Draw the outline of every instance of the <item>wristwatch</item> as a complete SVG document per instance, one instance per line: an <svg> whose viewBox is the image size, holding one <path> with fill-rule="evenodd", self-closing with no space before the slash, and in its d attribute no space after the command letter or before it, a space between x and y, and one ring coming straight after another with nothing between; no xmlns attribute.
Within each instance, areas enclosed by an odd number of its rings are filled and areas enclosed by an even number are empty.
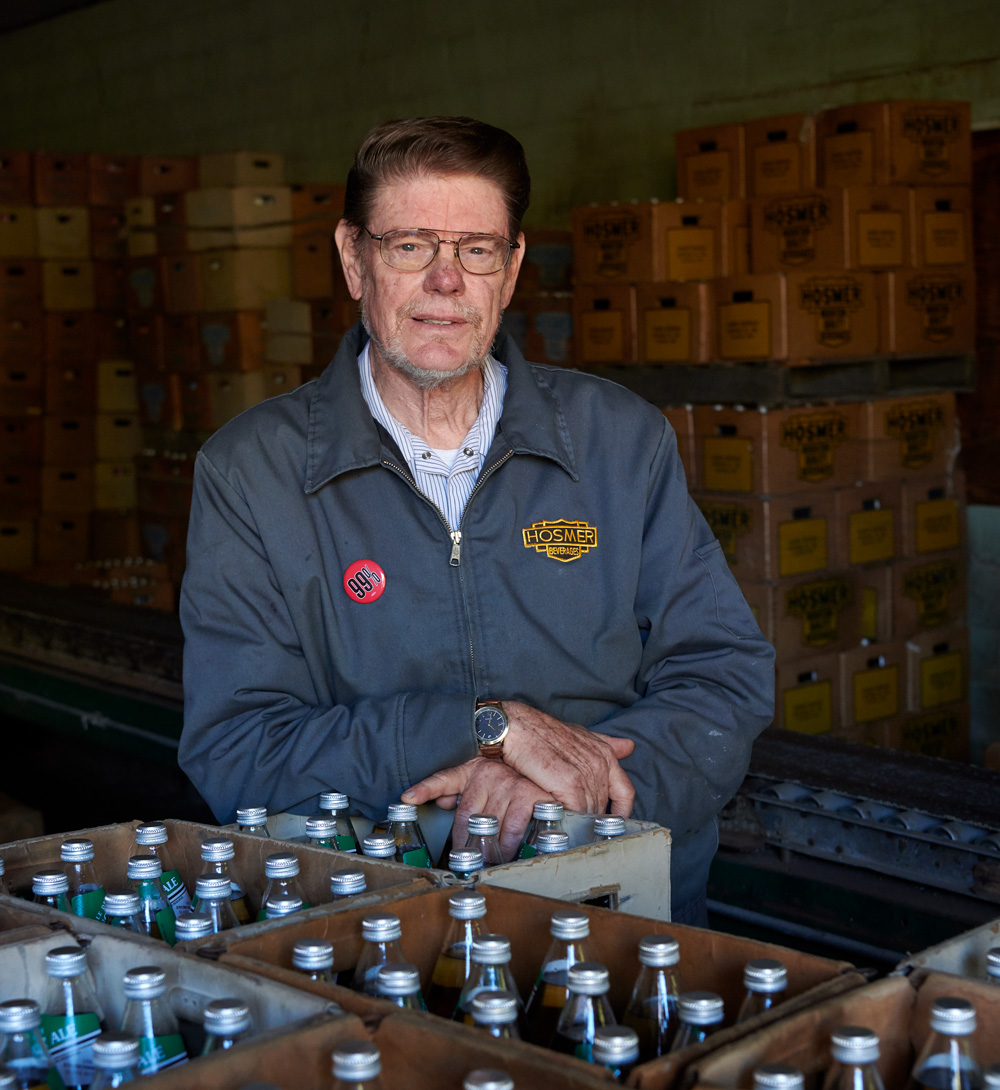
<svg viewBox="0 0 1000 1090"><path fill-rule="evenodd" d="M509 730L509 723L501 702L493 700L477 701L474 717L474 727L479 746L479 756L499 760L503 759L503 742Z"/></svg>

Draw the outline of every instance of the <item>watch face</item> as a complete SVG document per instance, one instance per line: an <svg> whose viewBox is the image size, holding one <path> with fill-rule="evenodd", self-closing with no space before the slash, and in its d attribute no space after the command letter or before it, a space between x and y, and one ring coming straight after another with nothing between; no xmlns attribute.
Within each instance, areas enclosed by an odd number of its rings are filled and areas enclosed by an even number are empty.
<svg viewBox="0 0 1000 1090"><path fill-rule="evenodd" d="M507 726L506 718L500 709L493 707L483 707L476 710L475 721L476 733L480 743L486 745L498 743L504 736Z"/></svg>

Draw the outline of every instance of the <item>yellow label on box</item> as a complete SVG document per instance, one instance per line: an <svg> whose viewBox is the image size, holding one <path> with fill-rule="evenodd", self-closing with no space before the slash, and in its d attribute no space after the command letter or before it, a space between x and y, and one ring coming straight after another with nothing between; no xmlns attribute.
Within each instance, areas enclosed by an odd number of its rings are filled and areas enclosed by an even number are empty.
<svg viewBox="0 0 1000 1090"><path fill-rule="evenodd" d="M916 551L920 553L929 553L959 547L960 541L958 501L954 498L942 498L920 502L915 505Z"/></svg>
<svg viewBox="0 0 1000 1090"><path fill-rule="evenodd" d="M802 627L801 647L817 650L837 642L839 638L838 623L840 613L851 606L853 598L852 583L844 578L833 577L823 580L798 584L785 593L785 611L787 616L801 619Z"/></svg>
<svg viewBox="0 0 1000 1090"><path fill-rule="evenodd" d="M892 559L895 554L894 514L891 509L879 509L850 513L848 520L849 564L863 564Z"/></svg>
<svg viewBox="0 0 1000 1090"><path fill-rule="evenodd" d="M939 627L952 620L952 611L961 611L964 600L964 572L957 561L950 559L942 561L928 563L910 569L903 579L902 593L904 597L916 602L919 626L924 628ZM961 593L955 593L961 587Z"/></svg>
<svg viewBox="0 0 1000 1090"><path fill-rule="evenodd" d="M934 211L923 213L923 255L925 265L955 265L964 264L967 259L965 240L965 215L957 211Z"/></svg>
<svg viewBox="0 0 1000 1090"><path fill-rule="evenodd" d="M899 671L896 665L855 672L853 676L853 722L858 723L867 723L896 716L899 712Z"/></svg>
<svg viewBox="0 0 1000 1090"><path fill-rule="evenodd" d="M783 694L784 728L812 735L827 733L832 729L833 722L832 709L832 684L829 680L815 682L787 690Z"/></svg>
<svg viewBox="0 0 1000 1090"><path fill-rule="evenodd" d="M909 717L904 721L901 731L901 740L902 748L930 756L942 757L946 756L961 733L967 731L965 716L960 710L953 709L928 715Z"/></svg>
<svg viewBox="0 0 1000 1090"><path fill-rule="evenodd" d="M753 189L756 196L778 195L797 192L802 189L800 147L797 141L783 143L759 145L753 149Z"/></svg>
<svg viewBox="0 0 1000 1090"><path fill-rule="evenodd" d="M931 656L920 661L920 691L921 707L927 709L961 702L964 698L964 671L963 656L960 650Z"/></svg>
<svg viewBox="0 0 1000 1090"><path fill-rule="evenodd" d="M771 334L771 304L768 300L719 304L718 312L719 357L725 360L758 359L770 358L773 353Z"/></svg>
<svg viewBox="0 0 1000 1090"><path fill-rule="evenodd" d="M753 445L751 440L738 437L704 437L702 443L702 485L706 491L754 492L753 467Z"/></svg>
<svg viewBox="0 0 1000 1090"><path fill-rule="evenodd" d="M858 131L848 133L832 134L825 139L823 149L824 173L824 185L832 187L855 186L870 186L874 184L874 134L869 131Z"/></svg>
<svg viewBox="0 0 1000 1090"><path fill-rule="evenodd" d="M716 230L710 227L684 226L676 228L669 228L666 232L666 252L667 264L666 279L676 281L713 279L717 274L716 263Z"/></svg>
<svg viewBox="0 0 1000 1090"><path fill-rule="evenodd" d="M778 528L779 554L779 573L781 577L798 575L821 570L827 568L827 520L822 518L810 518L793 520L781 523Z"/></svg>
<svg viewBox="0 0 1000 1090"><path fill-rule="evenodd" d="M731 153L725 149L688 156L685 163L688 193L688 197L709 200L725 200L735 195L732 191L732 176Z"/></svg>
<svg viewBox="0 0 1000 1090"><path fill-rule="evenodd" d="M645 360L652 362L687 362L692 360L691 309L672 307L645 311L644 319Z"/></svg>
<svg viewBox="0 0 1000 1090"><path fill-rule="evenodd" d="M624 314L620 311L603 310L584 312L581 316L581 359L585 362L620 362L625 358L624 345Z"/></svg>
<svg viewBox="0 0 1000 1090"><path fill-rule="evenodd" d="M903 213L896 211L858 211L857 216L857 264L864 268L898 267L904 265L903 222Z"/></svg>
<svg viewBox="0 0 1000 1090"><path fill-rule="evenodd" d="M738 503L717 503L701 501L699 506L706 521L722 547L728 563L733 566L739 563L740 553L739 547L741 538L751 533L753 526L753 512L750 506Z"/></svg>
<svg viewBox="0 0 1000 1090"><path fill-rule="evenodd" d="M878 636L878 591L872 587L864 587L862 593L862 639L876 640Z"/></svg>

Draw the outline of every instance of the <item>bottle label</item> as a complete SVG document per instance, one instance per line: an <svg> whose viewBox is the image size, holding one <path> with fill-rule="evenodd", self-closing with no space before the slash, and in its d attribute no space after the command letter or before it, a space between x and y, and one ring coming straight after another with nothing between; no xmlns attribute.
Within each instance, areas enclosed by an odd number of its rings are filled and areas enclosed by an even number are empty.
<svg viewBox="0 0 1000 1090"><path fill-rule="evenodd" d="M49 1050L54 1069L49 1076L50 1090L63 1090L63 1087L87 1085L93 1080L94 1070L92 1049L94 1040L102 1033L97 1013L85 1013L74 1016L54 1015L41 1015L42 1035Z"/></svg>
<svg viewBox="0 0 1000 1090"><path fill-rule="evenodd" d="M585 1040L576 1045L573 1055L577 1058L589 1063L593 1063L592 1049L591 1045Z"/></svg>
<svg viewBox="0 0 1000 1090"><path fill-rule="evenodd" d="M426 847L420 847L420 848L403 851L402 856L403 863L407 865L426 868L430 867L429 853Z"/></svg>
<svg viewBox="0 0 1000 1090"><path fill-rule="evenodd" d="M519 852L518 857L519 860L534 858L537 854L537 850L533 845L523 844Z"/></svg>
<svg viewBox="0 0 1000 1090"><path fill-rule="evenodd" d="M188 1058L181 1034L167 1034L160 1036L139 1038L140 1056L139 1066L141 1075L150 1075L187 1062Z"/></svg>
<svg viewBox="0 0 1000 1090"><path fill-rule="evenodd" d="M177 914L185 914L191 910L191 898L177 870L172 869L163 871L161 881L165 895Z"/></svg>
<svg viewBox="0 0 1000 1090"><path fill-rule="evenodd" d="M105 893L103 886L79 891L73 895L70 902L71 912L75 915L90 919L104 921L103 905Z"/></svg>
<svg viewBox="0 0 1000 1090"><path fill-rule="evenodd" d="M347 835L336 835L336 849L342 852L357 854L357 845L354 839Z"/></svg>

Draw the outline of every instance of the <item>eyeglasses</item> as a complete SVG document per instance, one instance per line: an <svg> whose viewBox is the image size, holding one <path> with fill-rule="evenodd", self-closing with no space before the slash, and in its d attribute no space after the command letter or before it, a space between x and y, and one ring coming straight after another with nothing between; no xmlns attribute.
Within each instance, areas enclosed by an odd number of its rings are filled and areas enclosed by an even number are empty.
<svg viewBox="0 0 1000 1090"><path fill-rule="evenodd" d="M380 242L380 257L389 266L399 271L416 272L427 268L435 258L441 244L446 243L455 246L455 255L464 270L472 274L486 275L501 271L508 262L513 249L519 248L519 244L501 236L486 234L463 234L456 240L442 239L436 232L426 229L397 229L378 235L365 228L372 240Z"/></svg>

